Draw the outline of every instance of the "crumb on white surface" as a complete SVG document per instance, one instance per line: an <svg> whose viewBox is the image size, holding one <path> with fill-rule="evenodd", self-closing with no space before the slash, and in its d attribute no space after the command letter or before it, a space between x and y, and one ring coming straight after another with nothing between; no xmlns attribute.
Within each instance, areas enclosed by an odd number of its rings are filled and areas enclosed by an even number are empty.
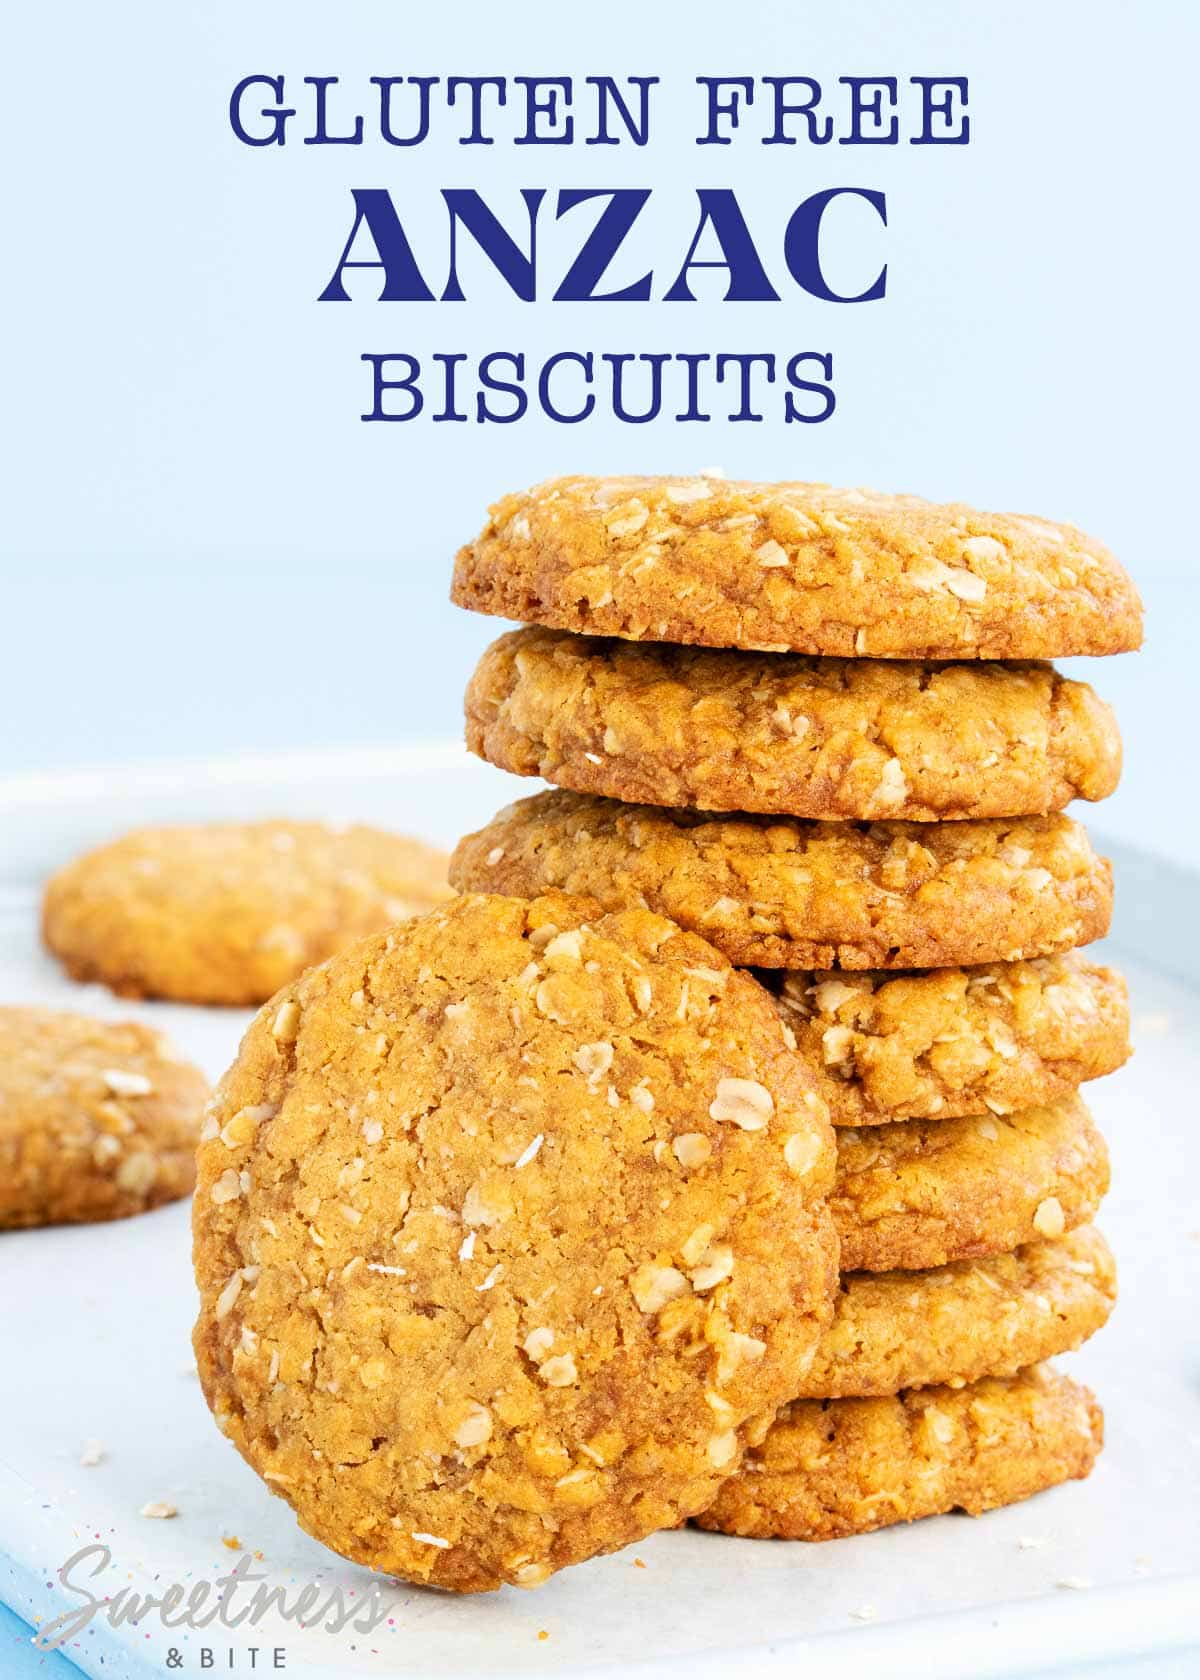
<svg viewBox="0 0 1200 1680"><path fill-rule="evenodd" d="M177 1507L168 1501L162 1500L151 1500L142 1506L139 1513L142 1517L156 1519L171 1519L178 1515Z"/></svg>
<svg viewBox="0 0 1200 1680"><path fill-rule="evenodd" d="M106 1450L101 1442L93 1438L89 1438L84 1444L79 1460L80 1466L90 1468L99 1465L106 1456Z"/></svg>
<svg viewBox="0 0 1200 1680"><path fill-rule="evenodd" d="M877 1609L873 1605L865 1604L849 1612L851 1616L858 1621L869 1622L876 1620L878 1615Z"/></svg>
<svg viewBox="0 0 1200 1680"><path fill-rule="evenodd" d="M1089 1589L1093 1584L1089 1577L1078 1575L1062 1577L1054 1584L1059 1588L1067 1590L1081 1591Z"/></svg>

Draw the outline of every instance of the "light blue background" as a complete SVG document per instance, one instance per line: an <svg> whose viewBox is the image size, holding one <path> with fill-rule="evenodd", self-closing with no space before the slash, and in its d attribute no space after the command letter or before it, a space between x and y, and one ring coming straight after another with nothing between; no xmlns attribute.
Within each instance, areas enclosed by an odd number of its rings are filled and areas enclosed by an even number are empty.
<svg viewBox="0 0 1200 1680"><path fill-rule="evenodd" d="M1198 695L1193 647L1200 587L1192 513L1196 453L1191 75L1200 7L1163 0L1011 0L1002 6L860 0L845 4L545 4L429 6L221 1L188 8L128 0L118 8L27 5L10 27L3 475L4 656L0 771L453 734L466 672L497 626L446 604L449 561L497 493L562 471L685 470L716 463L732 474L865 483L1070 518L1107 540L1139 579L1150 613L1144 654L1086 668L1120 708L1127 741L1127 779L1099 827L1192 858L1198 808L1188 734ZM843 308L789 295L781 305L520 305L480 263L466 305L316 304L347 235L350 185L389 185L435 275L443 265L438 187L478 185L503 214L522 185L653 184L656 267L669 274L687 241L696 185L734 185L776 276L781 226L798 198L827 185L875 185L889 194L887 301ZM597 349L833 350L839 410L824 426L584 424L365 426L365 350L522 348L531 356L589 345ZM421 149L239 146L225 120L230 88L250 72L342 76L345 111L373 109L370 74L660 74L655 143L649 148L459 147L459 115L435 103L435 137ZM970 147L696 147L700 73L893 74L967 74L972 82ZM869 275L877 238L867 222L841 260Z"/></svg>

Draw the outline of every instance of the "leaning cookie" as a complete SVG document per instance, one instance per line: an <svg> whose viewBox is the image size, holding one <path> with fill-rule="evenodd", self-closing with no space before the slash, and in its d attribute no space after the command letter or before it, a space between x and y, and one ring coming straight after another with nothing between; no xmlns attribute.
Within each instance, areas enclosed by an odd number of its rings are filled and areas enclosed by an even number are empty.
<svg viewBox="0 0 1200 1680"><path fill-rule="evenodd" d="M470 750L500 768L587 794L668 806L840 820L908 819L921 821L1037 815L1061 809L1074 798L1101 800L1116 788L1122 751L1113 713L1087 685L1063 678L1048 665L957 664L944 666L872 660L826 660L602 640L525 626L500 638L482 655L466 692L466 738Z"/></svg>
<svg viewBox="0 0 1200 1680"><path fill-rule="evenodd" d="M105 1021L33 1007L4 1007L0 1009L0 1229L121 1219L189 1194L194 1180L194 1151L209 1085L200 1071L180 1058L159 1034L137 1023Z"/></svg>
<svg viewBox="0 0 1200 1680"><path fill-rule="evenodd" d="M841 1264L844 1271L924 1270L958 1260L1010 1252L1026 1242L1059 1236L1091 1220L1110 1184L1107 1145L1082 1101L1076 1095L1054 1105L1001 1116L972 1116L946 1120L902 1122L884 1127L838 1130L837 1180L830 1202L841 1243Z"/></svg>
<svg viewBox="0 0 1200 1680"><path fill-rule="evenodd" d="M1020 1501L1063 1482L1087 1477L1103 1444L1103 1415L1090 1390L1041 1364L1008 1378L988 1378L960 1389L937 1387L910 1390L891 1398L798 1401L787 1407L697 1523L702 1527L738 1536L815 1541L844 1537L959 1509L974 1515Z"/></svg>
<svg viewBox="0 0 1200 1680"><path fill-rule="evenodd" d="M222 1429L311 1533L338 1552L384 1572L464 1592L539 1583L555 1570L628 1543L703 1509L741 1456L747 1425L787 1400L830 1318L838 1252L824 1198L833 1179L833 1134L804 1062L787 1049L778 1013L764 990L698 938L643 910L609 915L558 895L531 901L472 895L350 948L289 986L257 1016L220 1088L201 1148L193 1230L202 1308L194 1337L204 1391Z"/></svg>
<svg viewBox="0 0 1200 1680"><path fill-rule="evenodd" d="M451 597L462 607L564 630L624 638L822 655L928 659L1027 659L1115 653L1140 646L1142 609L1134 584L1108 550L1073 526L1024 515L985 513L966 506L810 483L750 483L703 477L558 478L497 502L482 533L457 556Z"/></svg>
<svg viewBox="0 0 1200 1680"><path fill-rule="evenodd" d="M1127 988L1121 975L1072 953L1029 961L906 973L789 972L783 975L777 1001L802 1053L826 1069L830 1081L825 1093L835 1125L867 1126L909 1118L946 1118L989 1111L1002 1114L1059 1100L1087 1081L1117 1070L1130 1055ZM764 970L764 980L773 984L775 973Z"/></svg>
<svg viewBox="0 0 1200 1680"><path fill-rule="evenodd" d="M56 874L47 885L43 909L43 939L76 980L100 980L121 995L157 997L206 1004L261 1004L290 979L346 943L420 911L448 896L444 855L418 841L362 826L337 828L317 823L264 822L142 829L85 855Z"/></svg>
<svg viewBox="0 0 1200 1680"><path fill-rule="evenodd" d="M707 937L737 965L800 969L908 969L1021 960L1068 950L1104 936L1112 910L1111 868L1093 850L1083 827L1064 815L1008 821L848 824L756 817L719 817L551 791L514 803L460 843L450 862L450 879L459 889L532 895L551 889L588 894L608 908L642 904Z"/></svg>
<svg viewBox="0 0 1200 1680"><path fill-rule="evenodd" d="M956 1262L925 1271L857 1272L842 1274L832 1325L822 1338L816 1357L797 1387L797 1399L890 1396L904 1389L940 1384L958 1387L987 1376L1011 1376L1024 1367L1075 1349L1105 1324L1116 1301L1116 1269L1110 1250L1095 1226L1086 1226L1060 1239L1030 1242L1010 1254Z"/></svg>

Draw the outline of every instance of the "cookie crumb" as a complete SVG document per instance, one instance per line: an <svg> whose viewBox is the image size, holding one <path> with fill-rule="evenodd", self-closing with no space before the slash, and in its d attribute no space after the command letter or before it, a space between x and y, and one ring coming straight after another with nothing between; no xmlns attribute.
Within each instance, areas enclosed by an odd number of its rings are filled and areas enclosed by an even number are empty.
<svg viewBox="0 0 1200 1680"><path fill-rule="evenodd" d="M1080 1591L1091 1589L1093 1582L1089 1577L1079 1575L1064 1577L1056 1581L1055 1585L1061 1589Z"/></svg>
<svg viewBox="0 0 1200 1680"><path fill-rule="evenodd" d="M100 1464L106 1456L106 1450L102 1443L90 1437L85 1443L78 1463L83 1467L94 1467Z"/></svg>
<svg viewBox="0 0 1200 1680"><path fill-rule="evenodd" d="M1035 1211L1033 1221L1034 1229L1043 1237L1054 1238L1062 1235L1065 1228L1065 1216L1061 1203L1057 1197L1051 1196L1041 1201Z"/></svg>
<svg viewBox="0 0 1200 1680"><path fill-rule="evenodd" d="M142 1517L154 1519L172 1519L178 1515L178 1509L174 1504L163 1500L152 1500L143 1505L140 1509L139 1513Z"/></svg>
<svg viewBox="0 0 1200 1680"><path fill-rule="evenodd" d="M110 1091L116 1096L145 1096L153 1093L153 1083L145 1076L131 1071L112 1069L105 1069L101 1076Z"/></svg>
<svg viewBox="0 0 1200 1680"><path fill-rule="evenodd" d="M530 1164L537 1155L545 1141L543 1133L538 1133L521 1153L514 1163L514 1168L518 1170Z"/></svg>

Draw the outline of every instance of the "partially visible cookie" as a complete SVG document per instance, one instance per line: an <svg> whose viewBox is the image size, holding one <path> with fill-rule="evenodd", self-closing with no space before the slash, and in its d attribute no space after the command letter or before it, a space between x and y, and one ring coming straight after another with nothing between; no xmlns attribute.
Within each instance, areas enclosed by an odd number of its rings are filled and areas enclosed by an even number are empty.
<svg viewBox="0 0 1200 1680"><path fill-rule="evenodd" d="M834 1319L797 1391L797 1398L890 1396L909 1388L940 1384L958 1387L986 1376L1011 1376L1022 1368L1078 1347L1105 1324L1116 1301L1116 1269L1110 1250L1095 1226L1086 1226L1062 1238L1028 1243L1011 1254L956 1262L926 1271L858 1272L842 1274Z"/></svg>
<svg viewBox="0 0 1200 1680"><path fill-rule="evenodd" d="M1004 1115L903 1122L885 1127L838 1130L837 1182L830 1201L841 1242L841 1264L844 1271L923 1270L957 1260L1010 1252L1026 1242L1059 1236L1092 1219L1109 1185L1108 1150L1084 1103L1074 1095L1057 1104Z"/></svg>
<svg viewBox="0 0 1200 1680"><path fill-rule="evenodd" d="M0 1229L115 1219L139 1213L189 1194L194 1180L194 1152L209 1085L200 1071L180 1058L161 1035L138 1023L106 1021L34 1007L0 1007Z"/></svg>
<svg viewBox="0 0 1200 1680"><path fill-rule="evenodd" d="M558 478L497 502L481 535L457 556L451 597L462 607L570 631L646 640L845 656L1018 659L1116 653L1141 643L1141 603L1129 577L1106 548L1074 527L1024 515L985 513L960 504L936 504L911 496L806 483L750 483L706 477Z"/></svg>
<svg viewBox="0 0 1200 1680"><path fill-rule="evenodd" d="M1127 988L1120 974L1072 954L969 968L943 968L897 975L887 973L786 972L777 996L800 1050L830 1075L826 1095L835 1125L865 1126L909 1118L944 1118L989 1111L1003 1113L1052 1102L1122 1065L1130 1053Z"/></svg>
<svg viewBox="0 0 1200 1680"><path fill-rule="evenodd" d="M131 833L74 861L49 880L43 905L43 938L76 980L100 980L121 995L159 997L197 1003L239 1005L258 1004L299 973L346 943L425 909L448 896L445 855L415 840L369 828L280 821L145 829Z"/></svg>
<svg viewBox="0 0 1200 1680"><path fill-rule="evenodd" d="M753 1448L739 1473L725 1483L712 1507L696 1520L701 1527L739 1536L813 1541L844 1537L959 1509L974 1515L1022 1500L1065 1481L1087 1477L1103 1444L1103 1414L1090 1391L1044 1364L1007 1378L986 1379L959 1389L936 1387L910 1390L891 1398L798 1401L784 1409L760 1446Z"/></svg>
<svg viewBox="0 0 1200 1680"><path fill-rule="evenodd" d="M737 965L802 969L932 968L1025 959L1068 950L1104 935L1112 905L1111 868L1092 849L1084 828L1066 816L937 824L889 823L855 825L757 817L719 817L551 791L514 803L460 843L451 860L450 879L460 889L532 895L552 888L590 895L609 908L642 904L705 936Z"/></svg>
<svg viewBox="0 0 1200 1680"><path fill-rule="evenodd" d="M587 794L701 810L770 813L818 819L927 821L1035 815L1061 809L1075 797L1098 801L1116 789L1121 763L1120 740L1112 712L1087 685L1063 678L1049 665L984 663L944 665L755 654L595 639L528 626L503 636L484 652L467 688L466 740L471 751L500 768Z"/></svg>
<svg viewBox="0 0 1200 1680"><path fill-rule="evenodd" d="M312 1534L337 1551L383 1572L464 1592L538 1583L559 1568L620 1546L703 1509L741 1455L746 1425L786 1401L830 1318L838 1251L824 1199L833 1177L833 1134L804 1062L788 1050L772 1000L700 939L643 910L610 915L560 895L528 901L471 895L347 949L288 987L257 1016L220 1088L200 1151L194 1229L201 1311L194 1338L204 1391L222 1429Z"/></svg>

